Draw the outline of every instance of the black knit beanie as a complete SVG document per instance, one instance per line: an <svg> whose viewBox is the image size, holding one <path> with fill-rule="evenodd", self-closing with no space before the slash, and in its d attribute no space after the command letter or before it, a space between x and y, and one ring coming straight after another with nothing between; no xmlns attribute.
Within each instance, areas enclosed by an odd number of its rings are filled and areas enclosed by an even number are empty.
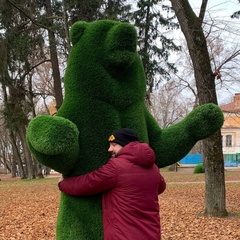
<svg viewBox="0 0 240 240"><path fill-rule="evenodd" d="M127 128L122 128L124 129L121 129L114 131L112 135L110 136L108 140L109 142L113 142L118 144L122 146L123 147L129 143L131 142L138 141L139 141L139 139L137 135L137 133L132 130Z"/></svg>

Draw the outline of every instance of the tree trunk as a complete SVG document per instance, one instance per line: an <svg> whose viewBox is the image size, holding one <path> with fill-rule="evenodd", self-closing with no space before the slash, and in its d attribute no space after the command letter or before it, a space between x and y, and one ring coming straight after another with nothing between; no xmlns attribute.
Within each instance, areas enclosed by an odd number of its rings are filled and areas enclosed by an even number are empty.
<svg viewBox="0 0 240 240"><path fill-rule="evenodd" d="M33 163L31 154L26 142L26 129L24 125L20 125L22 126L19 126L19 135L20 137L23 150L24 157L26 162L27 174L27 178L30 179L36 178L35 172L34 169L34 165Z"/></svg>
<svg viewBox="0 0 240 240"><path fill-rule="evenodd" d="M36 170L36 176L39 178L44 178L42 171L42 167L40 163L35 159L32 160L35 162Z"/></svg>
<svg viewBox="0 0 240 240"><path fill-rule="evenodd" d="M71 46L70 42L69 29L68 19L67 10L65 2L65 0L62 1L63 7L63 12L64 24L63 22L64 26L64 29L66 37L66 44L65 48L67 49L67 58L69 53L70 53Z"/></svg>
<svg viewBox="0 0 240 240"><path fill-rule="evenodd" d="M12 178L15 178L16 176L17 168L17 164L15 159L14 157L12 163L11 168L11 172Z"/></svg>
<svg viewBox="0 0 240 240"><path fill-rule="evenodd" d="M13 161L16 161L18 165L18 168L19 174L22 179L26 179L26 171L25 171L23 166L21 157L20 156L16 142L16 139L13 133L14 132L10 132L10 136L11 142L13 153Z"/></svg>
<svg viewBox="0 0 240 240"><path fill-rule="evenodd" d="M212 71L206 41L201 24L203 19L198 18L193 11L187 0L171 0L172 5L177 17L183 33L187 42L188 47L191 59L193 63L195 79L198 93L199 105L211 102L217 104L217 101L215 85L215 77ZM221 132L219 131L207 139L203 141L203 155L205 170L205 182L206 180L205 189L205 214L209 216L220 217L227 215L226 206L226 201L224 167L222 148ZM205 16L201 10L201 17ZM207 2L208 1L204 1L205 7Z"/></svg>
<svg viewBox="0 0 240 240"><path fill-rule="evenodd" d="M56 41L55 36L53 31L48 28L48 32L50 48L50 52L52 67L53 74L54 88L56 103L56 109L59 109L63 101L63 96L62 92L61 79L60 75L58 58L57 54ZM46 5L46 11L49 18L49 25L50 29L53 25L52 16L51 1L49 0L47 0L45 1Z"/></svg>
<svg viewBox="0 0 240 240"><path fill-rule="evenodd" d="M225 183L224 164L222 150L222 144L217 141L221 138L221 134L222 133L218 132L213 135L207 139L203 140L203 154L204 158L205 176L205 200L206 198L205 205L205 215L208 216L219 217L223 217L228 215L226 208L226 200Z"/></svg>

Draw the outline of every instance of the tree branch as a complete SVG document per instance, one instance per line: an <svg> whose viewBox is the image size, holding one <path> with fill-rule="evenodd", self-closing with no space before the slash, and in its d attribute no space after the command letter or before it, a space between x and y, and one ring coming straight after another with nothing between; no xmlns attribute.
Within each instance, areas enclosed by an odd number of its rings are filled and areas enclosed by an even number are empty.
<svg viewBox="0 0 240 240"><path fill-rule="evenodd" d="M199 17L198 17L201 24L202 25L204 17L205 14L208 1L209 0L202 0L202 2L200 10Z"/></svg>
<svg viewBox="0 0 240 240"><path fill-rule="evenodd" d="M23 14L34 24L42 28L52 32L54 33L54 31L46 26L41 24L34 19L34 17L27 13L22 9L14 2L11 0L7 0L9 3Z"/></svg>
<svg viewBox="0 0 240 240"><path fill-rule="evenodd" d="M22 77L25 78L25 76L29 74L29 72L30 72L35 68L43 63L47 62L51 62L51 59L47 59L43 60L31 67L29 70L24 73Z"/></svg>
<svg viewBox="0 0 240 240"><path fill-rule="evenodd" d="M239 49L236 51L231 55L224 60L216 70L216 71L220 71L220 70L223 66L225 64L229 62L235 58L240 55L240 49Z"/></svg>

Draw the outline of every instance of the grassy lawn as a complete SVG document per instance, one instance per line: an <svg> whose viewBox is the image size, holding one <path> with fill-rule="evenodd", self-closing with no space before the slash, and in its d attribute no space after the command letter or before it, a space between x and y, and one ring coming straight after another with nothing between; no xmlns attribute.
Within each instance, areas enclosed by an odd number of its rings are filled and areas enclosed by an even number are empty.
<svg viewBox="0 0 240 240"><path fill-rule="evenodd" d="M167 189L159 198L161 217L162 240L185 240L190 239L195 240L201 240L205 239L210 240L240 240L240 171L225 171L226 181L226 201L229 217L223 218L211 218L202 216L205 204L204 190L205 186L204 179L204 174L194 174L190 171L169 172L163 168L162 173L167 182ZM0 210L1 214L0 235L0 240L55 240L55 226L59 204L60 194L57 185L59 175L51 175L45 179L27 180L13 179L7 175L0 175Z"/></svg>

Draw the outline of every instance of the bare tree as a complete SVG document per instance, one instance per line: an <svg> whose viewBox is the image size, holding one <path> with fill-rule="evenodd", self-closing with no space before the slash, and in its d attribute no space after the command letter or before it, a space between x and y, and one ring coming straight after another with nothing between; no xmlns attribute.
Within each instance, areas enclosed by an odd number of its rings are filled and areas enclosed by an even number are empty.
<svg viewBox="0 0 240 240"><path fill-rule="evenodd" d="M161 127L165 128L182 120L193 107L192 100L186 97L182 94L182 90L181 86L176 83L177 82L173 80L159 86L159 90L155 90L151 95L151 106L150 110L153 115L160 125Z"/></svg>
<svg viewBox="0 0 240 240"><path fill-rule="evenodd" d="M186 39L190 56L193 64L197 90L200 105L202 104L211 102L217 104L217 99L215 83L215 75L211 67L210 59L206 40L202 26L203 20L207 5L207 0L203 0L199 15L197 17L187 0L171 0L172 6L176 14L183 33ZM205 168L206 191L205 192L205 215L220 217L228 215L226 208L226 195L225 186L224 165L222 149L221 133L220 130L204 141L203 142L203 157Z"/></svg>
<svg viewBox="0 0 240 240"><path fill-rule="evenodd" d="M205 27L204 30L207 35L206 37L207 45L209 53L211 65L215 76L215 81L217 94L220 98L220 101L224 101L225 96L223 96L223 93L227 93L236 92L238 88L240 80L239 79L239 69L240 51L240 47L237 39L231 39L229 35L232 34L226 30L224 33L222 29L214 31L212 29L217 25L208 25L212 22L209 23L205 23ZM177 73L173 73L173 77L179 86L183 89L187 90L188 94L193 98L195 103L194 106L198 106L199 102L197 93L196 84L194 77L194 70L193 66L188 50L187 45L184 39L180 38L180 42L182 47L181 52L178 53L176 62L176 66L179 66L179 70ZM236 38L237 34L233 33L232 38ZM228 35L227 43L225 36ZM205 28L207 24L209 28Z"/></svg>
<svg viewBox="0 0 240 240"><path fill-rule="evenodd" d="M59 66L58 56L57 51L57 46L55 34L53 30L54 23L53 22L52 18L53 14L51 2L50 0L46 0L45 3L45 7L47 15L48 23L49 26L47 30L48 32L49 42L49 46L51 58L52 68L53 75L54 89L54 93L56 101L56 109L59 109L63 101L63 98L61 80Z"/></svg>

